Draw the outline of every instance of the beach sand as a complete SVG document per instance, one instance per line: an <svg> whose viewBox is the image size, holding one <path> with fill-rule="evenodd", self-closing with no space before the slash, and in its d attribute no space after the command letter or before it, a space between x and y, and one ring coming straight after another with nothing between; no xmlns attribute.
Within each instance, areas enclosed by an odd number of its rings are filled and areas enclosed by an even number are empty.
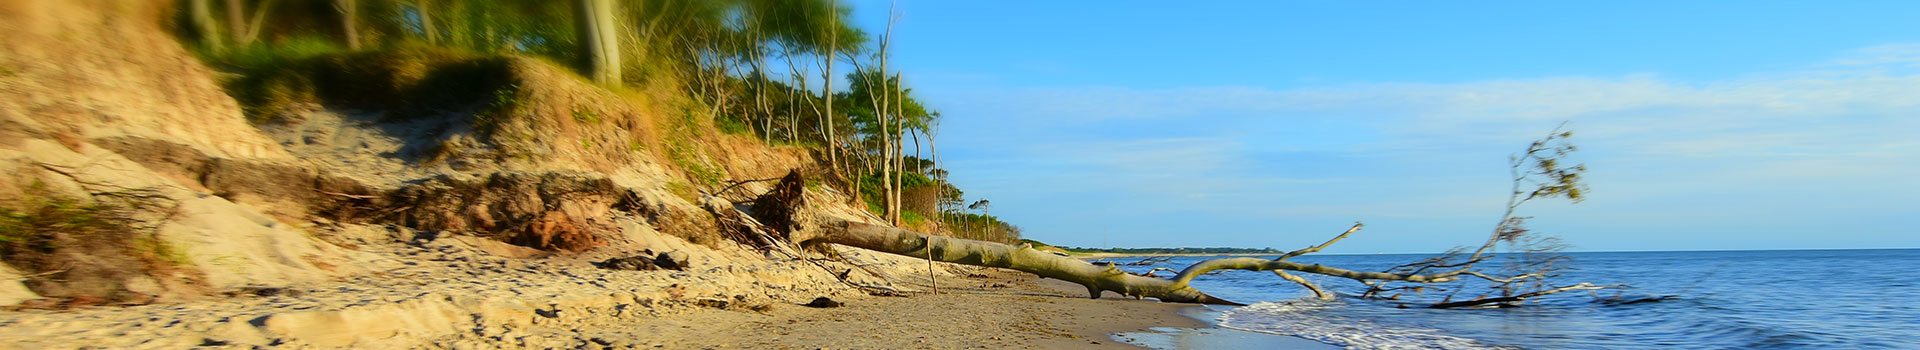
<svg viewBox="0 0 1920 350"><path fill-rule="evenodd" d="M782 305L768 312L736 311L713 309L635 323L626 328L598 330L609 333L606 338L622 338L660 348L708 349L731 348L762 349L984 349L1026 348L1045 349L1137 349L1141 347L1189 349L1239 348L1250 349L1337 349L1331 346L1298 338L1217 328L1202 320L1217 316L1218 312L1207 307L1124 298L1111 293L1099 300L1086 298L1084 288L1064 281L1037 278L1029 274L1003 270L988 270L983 276L942 278L940 294L920 294L902 297L864 296L844 300L840 308L813 308L797 305ZM1113 334L1126 332L1122 337L1136 344L1114 339Z"/></svg>
<svg viewBox="0 0 1920 350"><path fill-rule="evenodd" d="M1084 287L1015 271L941 264L940 293L930 293L924 261L847 249L839 254L893 277L889 280L857 279L868 285L889 285L907 292L902 296L872 296L815 276L823 271L812 265L761 259L718 260L694 271L615 271L593 267L589 256L519 259L491 255L468 237L455 236L404 243L365 241L361 251L391 257L398 267L345 280L291 287L269 296L246 295L131 307L89 307L63 311L45 310L0 311L0 349L86 348L172 349L176 348L535 349L917 349L1024 348L1051 349L1202 348L1323 349L1332 347L1298 338L1214 328L1209 321L1224 309L1126 298L1110 292L1099 300L1086 298ZM833 309L800 305L822 295L844 304ZM669 246L686 251L700 251L695 246Z"/></svg>

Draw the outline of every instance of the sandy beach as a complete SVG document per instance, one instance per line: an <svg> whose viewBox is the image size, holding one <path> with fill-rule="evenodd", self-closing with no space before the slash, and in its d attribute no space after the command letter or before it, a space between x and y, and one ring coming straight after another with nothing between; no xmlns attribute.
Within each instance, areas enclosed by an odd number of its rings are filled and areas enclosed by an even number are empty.
<svg viewBox="0 0 1920 350"><path fill-rule="evenodd" d="M598 268L589 263L617 253L526 259L503 256L506 246L466 236L443 236L400 242L386 237L408 237L410 233L384 233L370 226L337 229L333 235L360 237L361 252L377 257L363 263L381 272L330 282L248 291L223 297L128 307L85 306L67 310L30 309L0 312L0 348L36 349L101 347L143 349L205 348L518 349L571 348L616 349L953 349L986 348L1107 349L1139 348L1111 335L1131 331L1121 338L1160 348L1327 348L1301 339L1210 328L1208 307L1125 298L1110 292L1101 299L1088 299L1082 286L1009 270L938 264L940 293L931 293L925 261L846 248L838 254L890 278L855 273L850 282L901 290L897 296L869 296L823 276L820 267L798 262L737 258L746 254L733 247L717 251L668 239L632 243L657 249L691 252L701 263L686 271L622 271ZM823 296L843 304L831 309L802 305Z"/></svg>
<svg viewBox="0 0 1920 350"><path fill-rule="evenodd" d="M1002 349L1015 348L1054 349L1137 349L1144 345L1180 349L1213 348L1330 349L1334 347L1297 338L1215 328L1195 317L1212 317L1206 307L1127 299L1111 293L1099 300L1084 298L1084 289L1076 285L1005 270L986 270L975 277L942 278L940 294L919 294L898 297L854 296L841 300L845 305L837 308L814 308L798 305L780 305L767 312L709 309L602 329L584 330L614 344L631 342L646 347L686 349ZM1138 345L1114 339L1115 333L1123 333ZM913 283L915 288L931 288L925 284Z"/></svg>
<svg viewBox="0 0 1920 350"><path fill-rule="evenodd" d="M992 271L975 278L959 277L942 279L940 294L917 294L903 297L856 296L843 299L844 306L836 308L813 308L797 305L780 305L768 312L707 309L673 317L645 320L622 327L602 330L622 337L664 348L719 348L798 349L844 348L865 349L900 348L956 349L979 348L1120 349L1133 347L1110 339L1108 334L1159 327L1205 327L1206 323L1181 315L1181 310L1192 306L1110 298L1095 300L1073 295L1075 286L1011 272Z"/></svg>

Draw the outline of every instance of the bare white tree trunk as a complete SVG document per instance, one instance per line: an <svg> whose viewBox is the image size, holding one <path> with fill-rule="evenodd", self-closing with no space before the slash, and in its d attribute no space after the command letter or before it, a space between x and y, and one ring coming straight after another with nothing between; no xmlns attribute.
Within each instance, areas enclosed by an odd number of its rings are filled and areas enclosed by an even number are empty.
<svg viewBox="0 0 1920 350"><path fill-rule="evenodd" d="M416 10L420 19L424 39L429 44L437 44L438 38L438 31L433 21L431 0L416 0Z"/></svg>
<svg viewBox="0 0 1920 350"><path fill-rule="evenodd" d="M189 17L194 31L204 48L210 52L219 53L225 50L223 39L218 31L218 27L211 13L209 0L190 0L188 5L189 9Z"/></svg>
<svg viewBox="0 0 1920 350"><path fill-rule="evenodd" d="M244 47L250 44L246 41L245 34L247 31L247 22L245 22L245 16L243 0L225 0L227 23L229 27L228 31L236 47Z"/></svg>
<svg viewBox="0 0 1920 350"><path fill-rule="evenodd" d="M358 4L356 0L335 0L334 7L339 12L343 38L349 49L355 51L360 50L361 46L357 20L358 10Z"/></svg>
<svg viewBox="0 0 1920 350"><path fill-rule="evenodd" d="M251 23L246 20L245 7L241 0L226 0L225 5L229 31L228 35L232 37L233 47L238 48L244 48L250 46L258 36L263 26L263 21L274 2L273 0L266 0L259 2L255 8Z"/></svg>
<svg viewBox="0 0 1920 350"><path fill-rule="evenodd" d="M823 71L823 88L822 99L825 105L825 112L820 116L824 131L824 140L826 144L828 158L831 170L837 170L839 166L838 154L839 142L835 132L835 126L837 119L834 115L833 81L837 78L833 76L833 68L837 51L838 36L840 26L838 16L838 0L832 0L830 10L830 16L827 54L821 58L824 62Z"/></svg>
<svg viewBox="0 0 1920 350"><path fill-rule="evenodd" d="M882 165L881 178L884 190L882 199L887 221L894 226L900 224L896 216L897 210L892 195L898 190L891 179L894 171L893 164L893 158L896 151L893 129L890 119L897 116L889 116L889 103L898 103L891 100L891 94L885 91L892 88L887 80L888 62L888 57L894 24L899 17L896 15L890 20L884 36L879 54L880 64L877 74L880 79L878 89L874 91L879 94L878 98L879 102L875 112L879 126L878 130L881 138L881 159Z"/></svg>
<svg viewBox="0 0 1920 350"><path fill-rule="evenodd" d="M617 27L614 15L614 4L612 0L576 0L576 7L582 48L587 60L588 76L597 83L611 85L620 84L621 76L619 45L616 33Z"/></svg>

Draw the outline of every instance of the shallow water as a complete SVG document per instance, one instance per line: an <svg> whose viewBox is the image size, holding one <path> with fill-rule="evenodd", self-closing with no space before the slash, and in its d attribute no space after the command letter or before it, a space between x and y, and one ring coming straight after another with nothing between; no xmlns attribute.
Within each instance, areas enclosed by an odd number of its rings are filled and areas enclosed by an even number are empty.
<svg viewBox="0 0 1920 350"><path fill-rule="evenodd" d="M1920 349L1920 274L1920 249L1876 250L1660 252L1570 253L1575 268L1557 282L1630 283L1632 289L1598 292L1599 297L1674 295L1670 300L1614 306L1595 302L1595 296L1576 291L1548 297L1521 308L1439 310L1395 307L1397 302L1344 299L1328 302L1312 300L1303 288L1265 272L1231 271L1194 280L1195 286L1221 298L1254 304L1224 312L1218 319L1222 326L1242 330L1295 336L1353 349L1478 349L1501 348L1659 349L1688 348L1795 349ZM1308 255L1292 260L1365 270L1377 270L1426 257L1422 255ZM1349 293L1360 291L1357 282L1312 276L1321 286ZM1187 257L1154 266L1130 266L1125 269L1142 271L1155 267L1181 268L1204 257Z"/></svg>

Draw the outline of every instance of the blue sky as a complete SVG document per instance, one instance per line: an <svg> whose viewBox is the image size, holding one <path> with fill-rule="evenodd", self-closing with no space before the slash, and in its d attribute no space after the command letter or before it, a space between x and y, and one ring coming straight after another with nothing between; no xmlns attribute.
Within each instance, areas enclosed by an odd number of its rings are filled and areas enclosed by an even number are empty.
<svg viewBox="0 0 1920 350"><path fill-rule="evenodd" d="M1328 253L1429 252L1480 242L1498 219L1506 190L1506 157L1556 126L1568 121L1594 191L1585 203L1541 202L1522 209L1538 231L1558 235L1581 251L1920 247L1920 72L1920 2L1268 2L1149 2L901 1L894 61L921 99L944 114L937 142L953 181L973 199L991 199L994 214L1023 227L1028 238L1072 246L1232 246L1294 249L1317 243L1360 220L1369 228ZM877 32L885 26L887 2L853 1L858 21Z"/></svg>

